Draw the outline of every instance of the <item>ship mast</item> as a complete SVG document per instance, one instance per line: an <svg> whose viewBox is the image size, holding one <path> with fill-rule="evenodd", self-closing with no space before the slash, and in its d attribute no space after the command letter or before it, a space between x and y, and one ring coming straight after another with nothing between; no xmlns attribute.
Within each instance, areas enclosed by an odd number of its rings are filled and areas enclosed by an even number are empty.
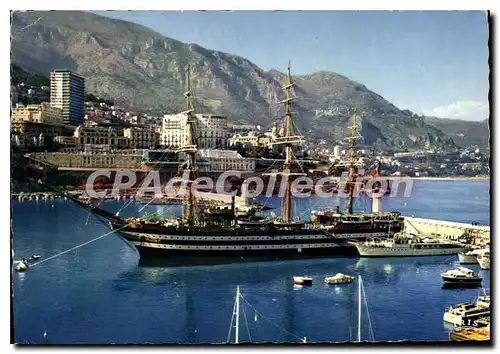
<svg viewBox="0 0 500 354"><path fill-rule="evenodd" d="M285 187L282 206L282 220L284 223L288 223L292 222L292 197L290 176L295 175L305 175L300 173L290 173L294 158L292 148L294 145L302 143L301 136L297 136L293 135L293 125L291 105L291 101L295 99L292 95L292 89L293 85L290 68L290 62L289 62L287 75L285 79L285 86L283 87L285 95L285 99L279 103L284 103L285 107L284 133L283 137L276 138L274 144L285 145L285 161L283 167L283 178L285 178Z"/></svg>
<svg viewBox="0 0 500 354"><path fill-rule="evenodd" d="M188 65L186 72L186 91L184 94L185 98L186 110L181 114L187 114L187 118L185 130L185 145L179 148L178 152L184 152L187 156L187 166L186 168L189 172L189 177L184 206L184 220L191 226L194 222L194 197L191 191L191 183L189 183L195 179L195 173L197 172L196 157L197 147L195 143L195 130L196 118L193 113L194 110L191 99L191 84L190 65Z"/></svg>
<svg viewBox="0 0 500 354"><path fill-rule="evenodd" d="M358 131L358 127L356 121L356 113L353 117L352 124L349 128L351 129L351 136L346 139L349 141L349 158L348 160L349 164L348 193L347 208L346 212L350 215L353 211L353 195L355 186L356 174L356 166L358 162L357 149L357 141L359 138Z"/></svg>
<svg viewBox="0 0 500 354"><path fill-rule="evenodd" d="M284 136L276 137L272 145L285 145L285 160L283 166L283 171L282 176L285 180L285 188L283 197L281 218L283 223L288 223L292 222L292 196L290 176L304 176L304 173L291 173L290 171L294 161L294 157L292 147L302 143L302 137L297 135L293 135L293 125L291 105L291 101L295 99L292 95L292 90L293 84L290 69L290 62L289 62L287 75L285 79L285 86L283 87L285 95L285 99L278 103L284 103L285 107Z"/></svg>
<svg viewBox="0 0 500 354"><path fill-rule="evenodd" d="M283 102L285 106L285 116L284 137L288 139L292 136L292 124L291 101L293 100L292 93L292 89L293 85L291 77L290 67L290 63L289 63L287 76L285 82L284 91L285 89L285 99ZM287 175L285 185L285 190L282 209L282 216L283 222L291 222L292 215L291 210L292 208L291 182ZM285 162L283 167L284 171L289 172L291 167L292 159L292 144L288 142L285 145Z"/></svg>

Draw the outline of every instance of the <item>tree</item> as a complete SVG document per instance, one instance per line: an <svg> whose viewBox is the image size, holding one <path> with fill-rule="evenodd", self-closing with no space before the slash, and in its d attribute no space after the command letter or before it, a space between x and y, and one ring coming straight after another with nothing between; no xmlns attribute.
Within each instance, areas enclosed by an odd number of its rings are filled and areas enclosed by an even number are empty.
<svg viewBox="0 0 500 354"><path fill-rule="evenodd" d="M98 98L94 95L90 93L85 95L85 101L88 102L98 102Z"/></svg>

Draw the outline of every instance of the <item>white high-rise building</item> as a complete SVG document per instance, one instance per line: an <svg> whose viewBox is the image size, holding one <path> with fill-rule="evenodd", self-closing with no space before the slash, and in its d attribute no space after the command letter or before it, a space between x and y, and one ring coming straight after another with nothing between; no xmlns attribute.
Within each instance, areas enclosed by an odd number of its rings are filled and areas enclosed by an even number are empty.
<svg viewBox="0 0 500 354"><path fill-rule="evenodd" d="M228 130L227 117L215 115L200 114L196 114L195 134L197 147L201 149L205 149L226 148L228 141ZM168 147L179 147L185 145L186 141L186 132L187 114L180 113L173 115L165 115L163 119L160 140L160 145Z"/></svg>
<svg viewBox="0 0 500 354"><path fill-rule="evenodd" d="M85 113L84 99L85 97L85 81L83 77L69 70L57 70L52 72L51 73L51 92L50 94L51 106L62 109L62 116L64 124L75 125L79 125L83 124Z"/></svg>
<svg viewBox="0 0 500 354"><path fill-rule="evenodd" d="M342 150L341 152L341 147L339 145L335 145L337 146L334 146L334 150L333 153L335 158L339 158L341 156Z"/></svg>

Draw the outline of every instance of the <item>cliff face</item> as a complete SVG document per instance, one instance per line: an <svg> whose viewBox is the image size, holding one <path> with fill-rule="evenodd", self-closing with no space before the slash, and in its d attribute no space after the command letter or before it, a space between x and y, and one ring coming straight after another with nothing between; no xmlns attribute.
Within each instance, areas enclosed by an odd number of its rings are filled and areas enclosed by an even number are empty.
<svg viewBox="0 0 500 354"><path fill-rule="evenodd" d="M276 103L281 99L284 74L276 70L264 71L248 60L239 56L206 49L195 44L186 44L164 36L140 25L84 12L53 11L12 12L12 62L31 72L46 75L56 68L68 68L76 71L86 78L87 91L110 98L122 106L148 111L158 114L170 113L182 110L182 95L185 84L185 70L189 62L193 68L193 95L196 110L228 115L233 122L260 124L267 127L283 114L283 109ZM294 77L297 99L293 105L298 129L311 140L324 139L331 141L344 138L347 134L348 121L354 109L363 114L360 130L366 144L394 147L426 147L451 143L451 139L440 130L408 111L402 111L363 85L333 72L319 72L314 74Z"/></svg>
<svg viewBox="0 0 500 354"><path fill-rule="evenodd" d="M427 123L442 131L454 141L455 145L463 147L474 145L485 148L489 148L490 144L490 132L489 121L486 119L482 121L468 121L453 119L447 119L432 117L426 117L425 119Z"/></svg>

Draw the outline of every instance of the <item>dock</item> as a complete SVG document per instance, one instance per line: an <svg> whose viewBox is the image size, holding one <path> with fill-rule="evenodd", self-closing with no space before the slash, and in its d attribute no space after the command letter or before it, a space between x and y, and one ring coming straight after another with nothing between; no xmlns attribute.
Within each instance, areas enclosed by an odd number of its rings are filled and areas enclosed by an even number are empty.
<svg viewBox="0 0 500 354"><path fill-rule="evenodd" d="M21 201L26 200L40 200L57 199L61 198L60 194L48 192L34 192L26 193L20 192L22 193L12 193L11 196L12 199L16 199Z"/></svg>
<svg viewBox="0 0 500 354"><path fill-rule="evenodd" d="M470 238L472 244L481 245L485 245L490 242L490 226L475 225L464 223L421 218L409 217L405 216L404 219L405 227L418 233L419 234L444 238L457 241L463 238Z"/></svg>

